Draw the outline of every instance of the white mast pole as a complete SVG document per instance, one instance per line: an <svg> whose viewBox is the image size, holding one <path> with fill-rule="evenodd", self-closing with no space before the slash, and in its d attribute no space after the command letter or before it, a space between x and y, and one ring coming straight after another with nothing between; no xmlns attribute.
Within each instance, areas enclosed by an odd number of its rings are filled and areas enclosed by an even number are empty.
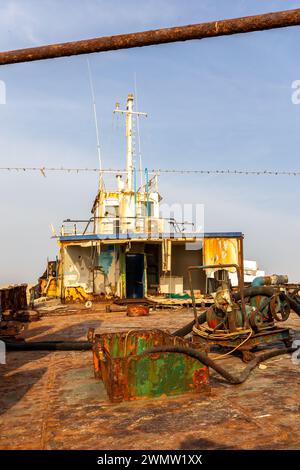
<svg viewBox="0 0 300 470"><path fill-rule="evenodd" d="M140 187L144 186L143 185L143 180L142 161L141 147L140 130L139 119L139 115L137 115L136 118L137 126L138 146L139 163L140 181ZM138 111L138 102L137 85L137 81L136 74L135 72L134 78L135 94L136 108Z"/></svg>
<svg viewBox="0 0 300 470"><path fill-rule="evenodd" d="M133 191L133 169L134 171L133 162L133 115L139 116L143 116L147 117L147 113L133 111L133 106L134 98L133 94L129 94L127 99L127 103L126 110L121 110L119 107L119 103L116 103L116 107L113 112L116 113L121 113L126 115L126 138L127 142L126 163L126 170L127 174L126 189L128 191Z"/></svg>
<svg viewBox="0 0 300 470"><path fill-rule="evenodd" d="M127 191L133 191L133 169L134 171L133 162L133 141L132 136L133 130L132 126L133 110L133 103L134 99L133 94L129 94L127 99L126 114L126 129L127 145L126 164L127 176L126 187Z"/></svg>

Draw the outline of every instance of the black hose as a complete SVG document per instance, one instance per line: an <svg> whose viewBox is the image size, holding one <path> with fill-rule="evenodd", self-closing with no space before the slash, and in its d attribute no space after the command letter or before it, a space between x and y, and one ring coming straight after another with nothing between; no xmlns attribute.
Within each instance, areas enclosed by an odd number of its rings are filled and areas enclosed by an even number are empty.
<svg viewBox="0 0 300 470"><path fill-rule="evenodd" d="M191 332L195 323L195 320L194 320L189 323L172 333L172 336L184 337L185 336ZM199 324L201 324L205 323L206 319L206 311L204 312L202 312L198 317Z"/></svg>
<svg viewBox="0 0 300 470"><path fill-rule="evenodd" d="M258 287L250 287L243 289L244 298L258 296L262 296L271 297L273 296L275 292L274 288L267 286L260 286ZM236 301L241 299L241 293L240 291L233 294L233 297Z"/></svg>
<svg viewBox="0 0 300 470"><path fill-rule="evenodd" d="M84 341L54 341L32 342L16 342L6 341L6 349L10 351L67 351L90 350L92 347L91 343Z"/></svg>
<svg viewBox="0 0 300 470"><path fill-rule="evenodd" d="M203 353L193 348L178 346L163 346L159 347L154 347L147 350L142 353L142 355L152 353L167 352L176 353L180 353L188 355L188 356L196 359L207 366L213 369L230 383L235 385L243 383L249 376L252 370L260 363L266 360L271 358L282 354L286 354L292 352L296 350L295 348L288 348L278 349L261 354L251 361L248 364L240 374L234 374L228 371L221 366L216 362Z"/></svg>
<svg viewBox="0 0 300 470"><path fill-rule="evenodd" d="M286 295L286 297L292 308L295 313L299 316L300 316L300 303L295 299L288 295Z"/></svg>
<svg viewBox="0 0 300 470"><path fill-rule="evenodd" d="M248 364L240 374L235 375L225 369L213 360L203 353L195 349L181 346L162 346L151 348L143 352L142 355L152 353L164 352L181 353L196 359L217 372L231 384L241 384L248 378L251 372L259 363L276 356L289 353L295 351L295 348L284 348L271 351L261 354L251 361ZM6 346L7 350L14 351L75 351L90 350L92 347L91 343L84 341L58 341L36 342L13 342L7 341ZM205 314L204 311L200 316ZM187 328L188 324L184 327Z"/></svg>

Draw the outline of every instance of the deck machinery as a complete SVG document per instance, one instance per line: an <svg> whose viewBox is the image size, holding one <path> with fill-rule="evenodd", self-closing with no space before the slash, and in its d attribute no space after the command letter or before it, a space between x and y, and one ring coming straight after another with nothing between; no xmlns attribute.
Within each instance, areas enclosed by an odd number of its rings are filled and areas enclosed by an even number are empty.
<svg viewBox="0 0 300 470"><path fill-rule="evenodd" d="M169 396L190 392L209 391L209 368L213 369L231 384L240 384L246 380L253 368L261 362L278 355L292 352L291 346L293 338L289 328L277 325L288 319L291 306L300 316L300 302L290 293L287 284L287 276L274 276L256 278L250 287L244 288L240 266L233 264L193 266L188 268L190 286L194 315L194 320L172 334L158 329L140 330L131 330L123 332L96 334L91 328L87 337L92 344L95 376L103 381L110 400L114 402L150 397ZM192 283L192 271L211 268L217 271L219 286L213 295L215 303L200 312L196 309L195 295ZM244 361L248 363L242 372L237 374L233 371L224 368L208 354L211 347L217 345L228 349L217 358L240 352ZM227 269L236 269L238 280L238 290L232 290ZM260 355L254 355L255 348L275 345L279 341L284 342L285 348L269 348ZM191 333L192 337L184 338Z"/></svg>
<svg viewBox="0 0 300 470"><path fill-rule="evenodd" d="M229 354L238 350L242 353L243 360L247 362L255 358L253 350L259 346L265 346L282 340L288 348L292 343L292 334L289 328L278 326L278 323L286 321L290 313L290 302L285 286L288 281L287 276L277 275L258 277L254 279L250 287L244 288L241 271L238 265L225 264L214 266L192 266L188 268L190 286L195 322L193 329L193 345L208 351L213 344L231 349L225 354ZM217 269L219 276L219 286L214 294L214 304L210 307L199 317L196 307L192 278L193 270ZM227 270L232 268L236 269L238 281L238 290L232 290Z"/></svg>

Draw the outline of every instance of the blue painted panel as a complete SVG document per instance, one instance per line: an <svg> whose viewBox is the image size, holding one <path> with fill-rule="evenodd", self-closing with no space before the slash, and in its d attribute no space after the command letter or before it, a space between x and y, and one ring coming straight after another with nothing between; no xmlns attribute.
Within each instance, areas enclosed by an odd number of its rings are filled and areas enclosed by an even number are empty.
<svg viewBox="0 0 300 470"><path fill-rule="evenodd" d="M114 249L112 245L108 246L106 250L101 252L99 256L99 265L106 276L108 276L110 267L111 267L113 260L113 255Z"/></svg>
<svg viewBox="0 0 300 470"><path fill-rule="evenodd" d="M176 233L172 234L168 233L161 233L153 234L149 237L147 233L143 234L139 233L139 234L132 233L124 234L113 234L109 235L105 234L74 235L68 236L60 236L59 240L63 242L66 241L81 241L104 240L125 240L138 239L142 240L165 239L172 239L185 241L186 238L195 238L199 239L208 238L236 238L243 237L243 232L206 232L204 233L184 233L186 234Z"/></svg>

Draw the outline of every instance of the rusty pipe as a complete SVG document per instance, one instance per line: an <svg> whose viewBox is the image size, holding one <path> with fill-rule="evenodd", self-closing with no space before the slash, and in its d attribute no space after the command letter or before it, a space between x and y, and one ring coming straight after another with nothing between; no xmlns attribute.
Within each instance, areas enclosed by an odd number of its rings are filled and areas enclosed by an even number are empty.
<svg viewBox="0 0 300 470"><path fill-rule="evenodd" d="M49 45L3 52L0 53L0 65L34 61L84 54L147 46L168 43L214 37L252 32L300 25L300 9L294 9L251 16L250 16L175 27L158 29L126 34L116 35Z"/></svg>

